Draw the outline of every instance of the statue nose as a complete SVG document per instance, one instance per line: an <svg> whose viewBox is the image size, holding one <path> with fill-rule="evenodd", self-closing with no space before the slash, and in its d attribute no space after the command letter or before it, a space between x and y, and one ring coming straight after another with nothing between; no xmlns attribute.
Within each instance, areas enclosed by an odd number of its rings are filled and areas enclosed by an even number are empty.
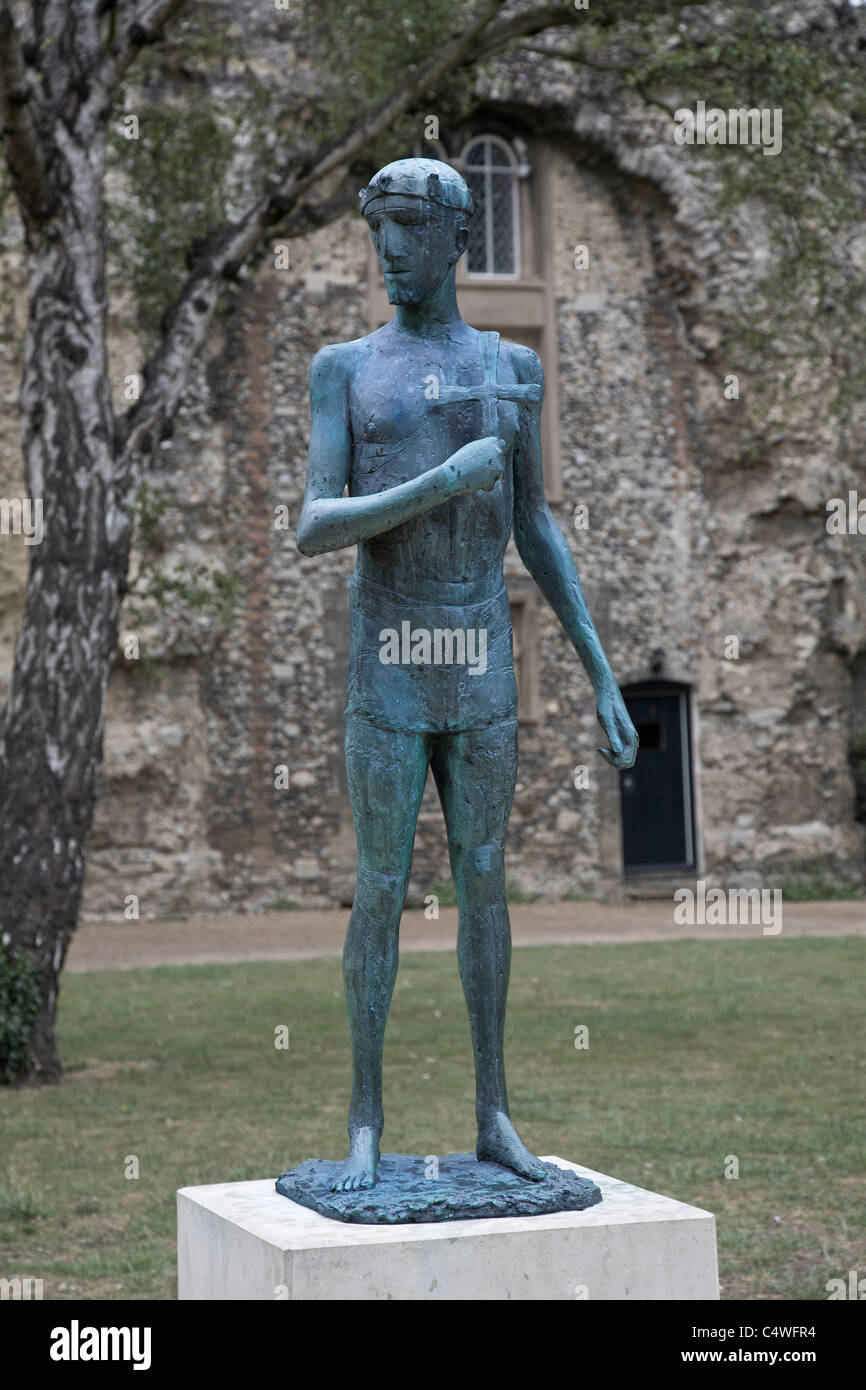
<svg viewBox="0 0 866 1390"><path fill-rule="evenodd" d="M394 259L401 260L400 250L403 228L386 222L380 229L380 244L382 257L389 263Z"/></svg>
<svg viewBox="0 0 866 1390"><path fill-rule="evenodd" d="M381 248L381 258L384 269L391 271L398 271L406 268L406 263L404 258L396 247L389 247L386 242Z"/></svg>

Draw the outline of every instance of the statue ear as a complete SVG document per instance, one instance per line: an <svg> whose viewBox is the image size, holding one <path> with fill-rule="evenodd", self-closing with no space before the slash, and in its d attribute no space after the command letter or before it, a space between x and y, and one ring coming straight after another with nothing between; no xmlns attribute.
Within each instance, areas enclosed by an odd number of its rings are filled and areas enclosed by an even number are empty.
<svg viewBox="0 0 866 1390"><path fill-rule="evenodd" d="M466 222L460 221L457 226L455 238L455 244L457 255L457 259L464 253L468 245L469 229Z"/></svg>

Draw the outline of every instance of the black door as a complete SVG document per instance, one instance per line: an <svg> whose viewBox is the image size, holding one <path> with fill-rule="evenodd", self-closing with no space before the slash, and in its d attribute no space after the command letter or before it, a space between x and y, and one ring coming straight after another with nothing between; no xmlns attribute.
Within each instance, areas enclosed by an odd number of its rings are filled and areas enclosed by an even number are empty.
<svg viewBox="0 0 866 1390"><path fill-rule="evenodd" d="M690 868L695 865L688 692L687 687L667 682L648 682L640 686L626 687L622 692L631 718L638 732L640 745L635 767L621 773L621 792L624 864L626 872Z"/></svg>

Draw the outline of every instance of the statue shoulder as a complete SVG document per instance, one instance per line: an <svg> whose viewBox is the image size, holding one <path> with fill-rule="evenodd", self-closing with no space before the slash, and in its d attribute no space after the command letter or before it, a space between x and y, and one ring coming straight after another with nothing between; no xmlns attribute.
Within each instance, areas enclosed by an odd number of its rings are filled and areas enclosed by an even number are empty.
<svg viewBox="0 0 866 1390"><path fill-rule="evenodd" d="M541 360L533 350L522 344L503 341L500 347L507 352L509 364L518 382L523 383L537 383L544 386L544 374Z"/></svg>
<svg viewBox="0 0 866 1390"><path fill-rule="evenodd" d="M311 393L326 391L335 387L345 386L351 377L358 359L358 350L362 339L347 342L325 345L314 354L310 369L310 387Z"/></svg>

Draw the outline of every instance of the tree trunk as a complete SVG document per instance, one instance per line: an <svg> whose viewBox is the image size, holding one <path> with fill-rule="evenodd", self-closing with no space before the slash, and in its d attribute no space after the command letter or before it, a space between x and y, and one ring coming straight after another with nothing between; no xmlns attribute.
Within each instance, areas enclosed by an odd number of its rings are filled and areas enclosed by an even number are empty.
<svg viewBox="0 0 866 1390"><path fill-rule="evenodd" d="M144 394L119 426L111 406L106 346L103 186L106 126L117 85L143 45L156 41L185 0L150 0L127 13L111 40L101 33L114 6L99 0L40 0L31 8L32 34L23 47L8 0L0 0L0 123L9 171L25 227L31 264L30 303L20 400L28 498L43 501L44 536L30 548L28 588L7 703L0 719L0 934L15 956L28 956L40 971L38 1019L30 1042L26 1081L55 1082L61 1074L54 1032L59 977L79 909L103 738L106 699L126 578L136 485L155 439L176 408L189 364L204 342L224 282L253 260L275 222L320 225L341 213L344 187L308 207L300 198L340 169L344 169L447 73L462 68L482 52L555 23L579 22L568 10L543 8L494 25L500 0L485 0L468 29L444 43L335 143L330 138L301 166L291 162L240 218L217 230L195 253L188 279L168 316L165 336L146 366Z"/></svg>
<svg viewBox="0 0 866 1390"><path fill-rule="evenodd" d="M54 1032L59 976L78 913L102 747L108 681L116 647L120 609L128 561L133 484L115 465L116 432L111 400L105 337L106 312L102 198L104 139L83 141L58 118L55 132L64 167L60 195L50 221L30 248L30 304L20 399L28 497L43 500L43 538L29 548L29 580L10 688L0 727L0 927L15 956L25 952L39 969L39 1014L30 1044L27 1082L57 1082L61 1073Z"/></svg>

